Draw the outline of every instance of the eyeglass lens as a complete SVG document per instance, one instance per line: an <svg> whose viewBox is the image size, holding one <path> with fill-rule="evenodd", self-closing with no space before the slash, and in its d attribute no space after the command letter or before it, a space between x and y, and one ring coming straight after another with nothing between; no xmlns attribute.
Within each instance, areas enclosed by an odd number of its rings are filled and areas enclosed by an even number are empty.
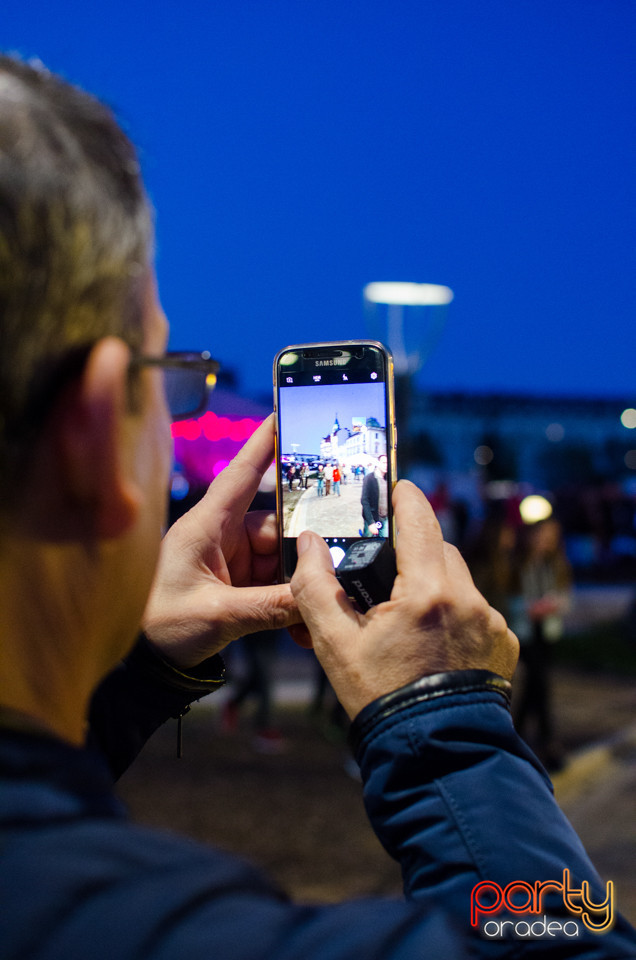
<svg viewBox="0 0 636 960"><path fill-rule="evenodd" d="M168 367L163 369L164 384L167 403L173 419L180 419L188 416L192 416L201 411L205 405L207 394L207 376L205 371L185 368L174 368Z"/></svg>

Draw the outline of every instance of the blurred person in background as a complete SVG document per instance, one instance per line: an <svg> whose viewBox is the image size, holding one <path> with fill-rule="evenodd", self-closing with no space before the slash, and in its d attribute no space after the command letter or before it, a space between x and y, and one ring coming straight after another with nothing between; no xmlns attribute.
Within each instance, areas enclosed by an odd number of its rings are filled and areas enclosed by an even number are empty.
<svg viewBox="0 0 636 960"><path fill-rule="evenodd" d="M520 642L520 669L518 698L515 708L515 722L519 733L530 742L548 769L557 770L563 765L562 751L556 740L551 687L551 647L561 638L563 631L563 619L571 604L572 575L563 544L561 527L557 520L551 517L526 528L524 540L515 573L516 583L509 617Z"/></svg>
<svg viewBox="0 0 636 960"><path fill-rule="evenodd" d="M329 496L333 479L333 467L331 463L327 463L324 470L325 486L325 496Z"/></svg>
<svg viewBox="0 0 636 960"><path fill-rule="evenodd" d="M384 485L380 483L384 475L379 463L374 464L369 462L362 484L361 501L361 509L363 521L363 527L359 532L362 537L367 538L379 536L383 528L388 512L388 504L382 504L382 495L386 496L386 489L382 490ZM384 515L380 514L381 506L385 506Z"/></svg>
<svg viewBox="0 0 636 960"><path fill-rule="evenodd" d="M263 630L240 638L244 657L244 673L237 678L230 697L224 705L222 713L222 729L227 733L233 733L238 729L241 712L246 703L253 702L254 711L250 721L253 728L253 745L256 750L263 753L279 753L284 747L284 741L280 732L273 723L273 693L274 673L278 648L279 630Z"/></svg>
<svg viewBox="0 0 636 960"><path fill-rule="evenodd" d="M335 463L332 470L332 474L334 495L340 497L341 493L340 487L341 481L341 475L338 463Z"/></svg>
<svg viewBox="0 0 636 960"><path fill-rule="evenodd" d="M476 537L467 549L467 561L476 586L492 606L501 613L509 622L511 614L510 606L513 594L516 588L515 565L517 554L517 530L505 517L489 516L483 522Z"/></svg>
<svg viewBox="0 0 636 960"><path fill-rule="evenodd" d="M317 469L316 479L317 491L317 496L320 497L324 496L325 480L324 469L324 465L319 462Z"/></svg>

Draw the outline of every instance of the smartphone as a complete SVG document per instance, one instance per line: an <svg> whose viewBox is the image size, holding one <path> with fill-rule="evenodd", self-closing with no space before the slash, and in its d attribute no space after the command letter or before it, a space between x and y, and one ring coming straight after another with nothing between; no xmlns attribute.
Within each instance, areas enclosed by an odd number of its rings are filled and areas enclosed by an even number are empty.
<svg viewBox="0 0 636 960"><path fill-rule="evenodd" d="M277 506L281 552L281 579L289 581L297 563L296 539L303 530L310 529L326 539L336 568L354 541L374 537L388 539L394 546L394 530L391 495L396 478L396 442L393 359L389 351L380 342L355 340L294 345L281 349L274 361L274 402L277 423L276 440Z"/></svg>

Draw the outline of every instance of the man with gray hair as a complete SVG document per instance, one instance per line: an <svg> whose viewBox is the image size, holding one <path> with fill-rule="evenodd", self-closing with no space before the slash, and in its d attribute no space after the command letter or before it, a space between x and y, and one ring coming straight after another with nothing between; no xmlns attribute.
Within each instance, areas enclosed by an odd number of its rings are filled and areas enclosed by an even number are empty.
<svg viewBox="0 0 636 960"><path fill-rule="evenodd" d="M405 958L478 956L633 957L636 941L552 798L546 774L512 729L507 703L517 654L517 640L477 591L459 554L444 542L427 499L404 480L394 490L398 573L391 600L363 616L349 602L337 582L325 542L309 532L298 537L298 567L291 585L276 583L277 535L273 516L247 511L273 455L273 425L270 417L195 506L162 539L171 462L170 419L196 414L219 366L205 354L165 354L168 330L153 278L151 217L134 150L106 107L46 71L0 57L0 751L0 949L3 960L179 960L186 958ZM315 651L349 717L371 822L380 839L404 869L405 901L374 900L330 906L295 906L250 866L223 853L131 824L112 792L112 777L125 768L154 728L224 682L221 650L240 635L286 626ZM551 922L543 939L490 933L513 925L505 916L519 914L519 896L532 916L537 899Z"/></svg>

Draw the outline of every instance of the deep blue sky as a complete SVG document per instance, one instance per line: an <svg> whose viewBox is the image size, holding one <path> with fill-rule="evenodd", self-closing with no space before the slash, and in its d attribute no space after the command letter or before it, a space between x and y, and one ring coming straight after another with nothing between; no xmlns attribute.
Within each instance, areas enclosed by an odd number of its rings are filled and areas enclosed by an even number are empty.
<svg viewBox="0 0 636 960"><path fill-rule="evenodd" d="M150 192L157 209L159 281L175 347L207 347L226 365L237 367L243 393L268 391L273 354L285 344L308 340L366 336L361 287L372 280L413 280L448 284L456 292L442 337L421 375L432 389L500 390L636 397L636 237L635 233L636 3L632 0L218 0L30 0L3 0L1 22L2 48L35 57L112 103L139 146Z"/></svg>
<svg viewBox="0 0 636 960"><path fill-rule="evenodd" d="M384 383L361 383L347 385L325 384L316 390L312 386L284 387L280 389L280 405L282 424L281 449L284 454L292 453L291 443L298 444L295 452L303 454L320 453L320 440L330 434L336 414L341 427L351 429L353 418L375 418L381 426L385 427L385 402Z"/></svg>

